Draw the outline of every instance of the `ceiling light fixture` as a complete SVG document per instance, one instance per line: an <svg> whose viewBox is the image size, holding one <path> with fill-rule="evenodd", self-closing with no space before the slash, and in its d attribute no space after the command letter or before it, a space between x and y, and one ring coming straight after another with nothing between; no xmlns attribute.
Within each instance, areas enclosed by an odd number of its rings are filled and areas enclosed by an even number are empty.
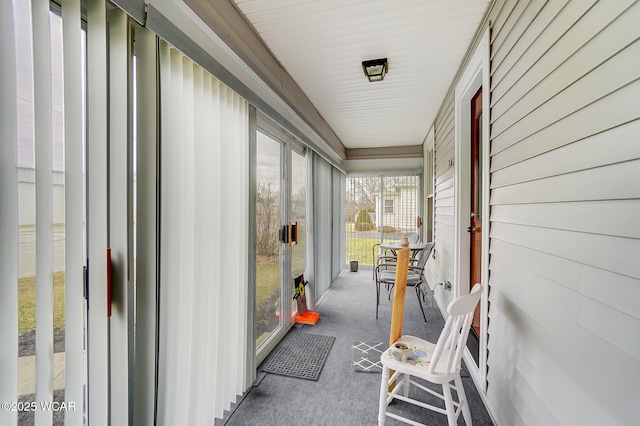
<svg viewBox="0 0 640 426"><path fill-rule="evenodd" d="M378 81L382 81L388 71L388 65L387 58L386 58L372 60L364 61L363 60L362 65L365 76L369 79L370 82Z"/></svg>

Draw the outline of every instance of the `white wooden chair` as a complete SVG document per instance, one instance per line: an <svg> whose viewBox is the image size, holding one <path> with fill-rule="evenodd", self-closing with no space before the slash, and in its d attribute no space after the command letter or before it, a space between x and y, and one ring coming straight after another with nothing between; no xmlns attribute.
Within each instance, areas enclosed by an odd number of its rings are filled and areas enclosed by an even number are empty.
<svg viewBox="0 0 640 426"><path fill-rule="evenodd" d="M413 350L414 357L406 361L393 359L390 348L381 355L381 362L383 366L380 394L378 424L384 425L386 416L414 425L422 424L386 410L388 405L395 398L448 416L449 426L456 425L461 411L467 426L472 424L470 412L460 375L462 353L463 354L475 309L484 287L478 283L473 288L469 294L460 296L451 302L447 308L449 316L436 344L408 335L400 337L396 342L402 342ZM409 385L413 385L443 400L445 409L409 398ZM413 380L414 376L429 382L442 385L443 393L441 394ZM456 390L458 402L453 401L451 389ZM396 382L394 390L389 392L389 384ZM394 374L389 378L389 370L395 370Z"/></svg>

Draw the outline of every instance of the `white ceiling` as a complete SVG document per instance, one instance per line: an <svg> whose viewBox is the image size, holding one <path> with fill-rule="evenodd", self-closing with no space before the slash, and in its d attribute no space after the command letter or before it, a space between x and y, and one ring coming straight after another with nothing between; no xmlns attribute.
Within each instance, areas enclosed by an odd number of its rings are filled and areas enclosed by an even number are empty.
<svg viewBox="0 0 640 426"><path fill-rule="evenodd" d="M418 145L422 143L466 53L489 4L489 0L263 0L232 0L253 26L266 45L302 89L347 148L361 148ZM370 83L363 74L361 61L388 57L389 71L383 82Z"/></svg>

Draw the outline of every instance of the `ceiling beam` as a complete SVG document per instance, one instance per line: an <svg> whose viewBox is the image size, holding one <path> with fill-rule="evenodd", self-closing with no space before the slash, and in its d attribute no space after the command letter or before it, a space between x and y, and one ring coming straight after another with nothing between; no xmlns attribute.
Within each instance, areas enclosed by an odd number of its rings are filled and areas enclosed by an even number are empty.
<svg viewBox="0 0 640 426"><path fill-rule="evenodd" d="M289 74L280 64L244 17L230 1L212 0L184 0L187 5L281 98L315 131L322 137L325 141L342 159L346 158L346 150L343 144L333 130L320 114L307 96Z"/></svg>
<svg viewBox="0 0 640 426"><path fill-rule="evenodd" d="M384 159L415 158L423 158L423 145L412 145L410 146L397 146L389 147L367 148L362 148L346 149L346 159L349 160Z"/></svg>

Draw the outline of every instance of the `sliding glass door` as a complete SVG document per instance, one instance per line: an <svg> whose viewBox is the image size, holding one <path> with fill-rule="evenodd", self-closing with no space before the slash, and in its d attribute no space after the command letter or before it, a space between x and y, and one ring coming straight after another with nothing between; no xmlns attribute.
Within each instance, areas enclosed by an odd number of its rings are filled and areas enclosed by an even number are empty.
<svg viewBox="0 0 640 426"><path fill-rule="evenodd" d="M295 308L292 304L293 288L293 279L304 273L306 261L305 239L306 199L306 162L303 150L298 147L292 137L263 118L259 122L256 140L256 290L255 334L257 353L257 363L261 362L283 337L294 323Z"/></svg>

